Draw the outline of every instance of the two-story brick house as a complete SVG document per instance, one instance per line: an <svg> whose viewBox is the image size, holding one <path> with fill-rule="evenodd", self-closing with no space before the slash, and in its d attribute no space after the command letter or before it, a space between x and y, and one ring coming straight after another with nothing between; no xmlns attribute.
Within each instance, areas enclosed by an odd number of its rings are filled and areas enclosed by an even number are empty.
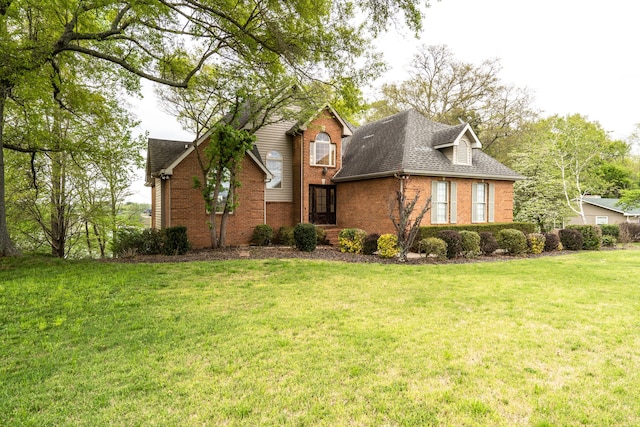
<svg viewBox="0 0 640 427"><path fill-rule="evenodd" d="M432 122L413 109L354 129L328 105L308 120L296 122L285 121L263 127L256 132L257 139L254 149L246 153L239 178L242 185L237 191L238 206L230 217L227 235L228 245L248 244L256 224L269 224L275 229L304 222L341 228L354 227L381 234L394 231L389 217L390 203L398 190L404 186L409 196L418 191L423 202L432 197L431 215L423 220L424 225L462 224L512 221L514 181L522 177L481 151L481 144L469 125L450 126ZM152 188L152 224L154 228L182 225L187 226L189 238L195 248L210 246L208 216L199 190L193 188L193 177L199 174L195 149L202 149L208 142L208 134L195 143L149 139L146 184Z"/></svg>

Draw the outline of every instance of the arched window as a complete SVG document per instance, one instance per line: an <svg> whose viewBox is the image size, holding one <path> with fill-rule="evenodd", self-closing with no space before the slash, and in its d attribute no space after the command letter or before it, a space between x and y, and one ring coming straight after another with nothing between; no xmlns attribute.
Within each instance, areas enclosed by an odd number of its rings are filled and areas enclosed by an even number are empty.
<svg viewBox="0 0 640 427"><path fill-rule="evenodd" d="M310 165L327 166L336 167L336 144L331 143L330 136L324 132L317 133L315 140L311 144L310 148L311 154Z"/></svg>
<svg viewBox="0 0 640 427"><path fill-rule="evenodd" d="M456 162L457 164L466 165L471 165L471 150L469 142L463 138L459 141L458 147L457 145Z"/></svg>
<svg viewBox="0 0 640 427"><path fill-rule="evenodd" d="M277 151L269 151L266 156L266 165L268 170L272 173L273 177L271 181L267 183L267 188L271 189L282 188L283 164L283 158L281 154Z"/></svg>

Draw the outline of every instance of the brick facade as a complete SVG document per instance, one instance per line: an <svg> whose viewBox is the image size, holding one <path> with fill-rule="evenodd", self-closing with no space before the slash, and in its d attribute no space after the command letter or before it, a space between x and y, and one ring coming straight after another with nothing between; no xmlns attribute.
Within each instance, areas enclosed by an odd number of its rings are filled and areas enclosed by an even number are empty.
<svg viewBox="0 0 640 427"><path fill-rule="evenodd" d="M195 152L193 152L176 166L170 180L164 180L169 186L166 196L167 207L166 226L186 226L189 241L194 249L200 248L211 247L211 240L208 226L210 217L206 211L204 201L199 189L194 188L193 178L201 175ZM265 223L265 177L264 173L249 156L244 156L238 180L243 184L237 190L238 206L234 212L230 214L227 225L226 244L231 246L249 244L253 230L256 225ZM219 222L222 215L217 215L217 225L219 231ZM205 143L200 145L200 151L204 148Z"/></svg>

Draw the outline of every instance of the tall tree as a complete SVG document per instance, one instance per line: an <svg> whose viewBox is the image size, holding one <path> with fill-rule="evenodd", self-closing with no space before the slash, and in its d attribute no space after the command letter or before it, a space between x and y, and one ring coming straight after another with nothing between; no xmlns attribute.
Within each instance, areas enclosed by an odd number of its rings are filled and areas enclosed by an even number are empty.
<svg viewBox="0 0 640 427"><path fill-rule="evenodd" d="M98 63L113 65L106 68L130 90L136 91L140 77L171 86L186 87L189 80L207 59L242 58L256 62L276 60L301 73L321 75L339 85L343 72L352 66L354 58L364 55L367 45L366 35L383 31L391 19L402 12L410 28L416 31L420 28L421 16L418 4L402 0L316 1L296 0L288 2L269 2L262 0L251 0L244 2L212 2L208 0L105 0L97 2L78 0L62 0L54 2L35 0L0 0L0 256L14 255L17 251L9 236L6 223L4 148L16 148L5 144L3 139L6 104L15 88L27 84L29 76L62 55L81 65L86 72L91 72ZM359 10L367 12L371 18L358 27L343 16L354 14ZM197 62L185 60L189 52L197 54Z"/></svg>

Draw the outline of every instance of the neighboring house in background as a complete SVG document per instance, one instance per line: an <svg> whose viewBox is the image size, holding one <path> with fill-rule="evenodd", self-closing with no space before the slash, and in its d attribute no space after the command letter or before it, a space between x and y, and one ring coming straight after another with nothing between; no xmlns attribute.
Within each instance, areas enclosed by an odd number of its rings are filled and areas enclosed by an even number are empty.
<svg viewBox="0 0 640 427"><path fill-rule="evenodd" d="M423 225L434 225L511 222L513 214L513 183L522 177L481 151L481 144L468 123L452 126L432 122L413 109L354 129L332 107L326 106L306 121L277 123L263 127L256 132L257 139L254 149L245 156L239 178L242 185L237 191L238 206L229 219L227 241L229 245L249 244L254 227L260 224L268 224L277 231L281 226L293 226L298 223L311 223L337 229L356 227L371 233L395 232L388 213L397 191L404 187L409 198L420 192L420 207L432 196L432 213L423 219ZM150 139L147 161L146 184L152 188L152 215L154 228L185 225L193 248L210 247L208 216L199 190L193 188L193 177L199 175L194 146L201 150L210 141L207 134L196 143Z"/></svg>
<svg viewBox="0 0 640 427"><path fill-rule="evenodd" d="M621 199L613 198L602 198L598 196L585 196L582 200L586 223L594 225L613 224L619 224L627 222L634 223L640 223L640 208L623 210L618 204ZM583 224L582 219L577 216L569 219L569 224Z"/></svg>

